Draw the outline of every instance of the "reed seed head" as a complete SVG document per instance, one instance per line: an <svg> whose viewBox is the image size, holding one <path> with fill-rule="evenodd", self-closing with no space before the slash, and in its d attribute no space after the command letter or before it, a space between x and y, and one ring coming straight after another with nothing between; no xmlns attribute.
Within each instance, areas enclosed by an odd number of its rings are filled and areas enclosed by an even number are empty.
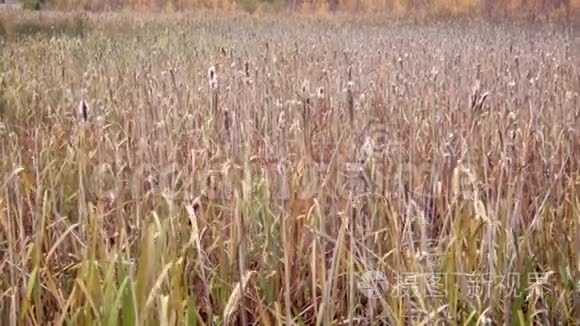
<svg viewBox="0 0 580 326"><path fill-rule="evenodd" d="M86 122L87 120L88 122L89 114L89 107L86 101L84 99L80 101L78 109L78 115L81 120Z"/></svg>

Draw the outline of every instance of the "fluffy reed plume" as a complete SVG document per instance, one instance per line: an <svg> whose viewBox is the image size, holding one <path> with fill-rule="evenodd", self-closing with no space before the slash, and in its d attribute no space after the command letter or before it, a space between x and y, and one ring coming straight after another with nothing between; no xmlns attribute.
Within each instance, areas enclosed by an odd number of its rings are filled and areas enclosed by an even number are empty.
<svg viewBox="0 0 580 326"><path fill-rule="evenodd" d="M365 136L364 140L362 144L357 153L357 160L356 158L357 163L363 165L367 164L370 160L373 154L374 150L374 141L371 136Z"/></svg>
<svg viewBox="0 0 580 326"><path fill-rule="evenodd" d="M216 91L218 88L218 82L216 68L215 66L211 66L208 70L208 76L209 86L212 91Z"/></svg>
<svg viewBox="0 0 580 326"><path fill-rule="evenodd" d="M301 87L302 97L304 98L308 97L309 87L310 89L310 84L309 80L304 80Z"/></svg>
<svg viewBox="0 0 580 326"><path fill-rule="evenodd" d="M481 82L478 80L473 88L469 98L469 103L470 109L474 114L473 116L475 120L480 117L484 113L483 110L484 105L489 95L489 92L481 92Z"/></svg>
<svg viewBox="0 0 580 326"><path fill-rule="evenodd" d="M242 299L242 294L247 295L248 285L253 281L257 274L257 271L246 271L245 275L243 276L241 281L236 284L225 306L223 316L223 325L235 325L238 318L238 312L240 311Z"/></svg>
<svg viewBox="0 0 580 326"><path fill-rule="evenodd" d="M208 78L210 93L210 102L212 115L213 119L214 129L219 131L220 127L220 116L218 107L219 93L219 87L217 73L215 66L211 66L208 70Z"/></svg>

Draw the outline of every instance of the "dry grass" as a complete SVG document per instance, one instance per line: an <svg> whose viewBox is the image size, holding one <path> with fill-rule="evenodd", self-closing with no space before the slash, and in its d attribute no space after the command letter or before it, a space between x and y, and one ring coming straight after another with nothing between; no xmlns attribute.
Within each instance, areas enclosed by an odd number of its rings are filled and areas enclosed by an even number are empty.
<svg viewBox="0 0 580 326"><path fill-rule="evenodd" d="M411 24L347 18L214 17L188 16L130 18L120 15L82 17L45 13L44 19L81 25L61 33L5 33L0 52L0 324L153 325L244 323L275 324L433 324L436 318L452 324L475 325L491 320L515 325L554 322L572 325L580 318L577 290L580 277L579 75L570 35L558 26L472 23ZM382 270L391 285L383 298L366 299L357 288L360 274L369 270ZM410 276L444 277L447 284L435 293L421 279L415 287L407 284ZM467 275L490 275L491 290L474 295ZM0 14L5 26L36 20L29 13L14 17ZM520 274L520 282L505 290L504 275ZM546 280L527 277L539 272Z"/></svg>

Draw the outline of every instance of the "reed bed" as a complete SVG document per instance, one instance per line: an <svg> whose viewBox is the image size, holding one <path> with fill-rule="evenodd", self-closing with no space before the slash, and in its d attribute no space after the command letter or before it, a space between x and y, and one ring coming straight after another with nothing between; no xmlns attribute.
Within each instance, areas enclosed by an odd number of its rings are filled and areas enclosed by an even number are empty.
<svg viewBox="0 0 580 326"><path fill-rule="evenodd" d="M580 192L580 80L573 34L562 26L475 22L414 23L343 17L322 18L191 15L134 17L127 14L82 15L50 13L0 14L5 29L0 38L0 313L2 325L211 325L215 324L380 325L486 325L573 324L580 320ZM361 291L361 277L367 271L380 271L388 284L378 297L370 298ZM22 20L43 29L18 29ZM67 26L53 34L55 21Z"/></svg>

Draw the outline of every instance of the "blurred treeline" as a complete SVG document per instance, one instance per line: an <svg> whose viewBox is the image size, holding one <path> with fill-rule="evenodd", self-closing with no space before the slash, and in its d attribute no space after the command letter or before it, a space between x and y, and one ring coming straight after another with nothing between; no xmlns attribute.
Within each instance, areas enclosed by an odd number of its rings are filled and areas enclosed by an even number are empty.
<svg viewBox="0 0 580 326"><path fill-rule="evenodd" d="M290 10L303 13L321 13L330 11L383 13L397 15L422 15L451 16L464 15L523 16L537 15L567 17L580 8L580 0L23 0L28 7L48 7L64 10L87 10L102 11L127 9L149 11L163 11L167 12L207 8L214 9L256 11L269 11Z"/></svg>

